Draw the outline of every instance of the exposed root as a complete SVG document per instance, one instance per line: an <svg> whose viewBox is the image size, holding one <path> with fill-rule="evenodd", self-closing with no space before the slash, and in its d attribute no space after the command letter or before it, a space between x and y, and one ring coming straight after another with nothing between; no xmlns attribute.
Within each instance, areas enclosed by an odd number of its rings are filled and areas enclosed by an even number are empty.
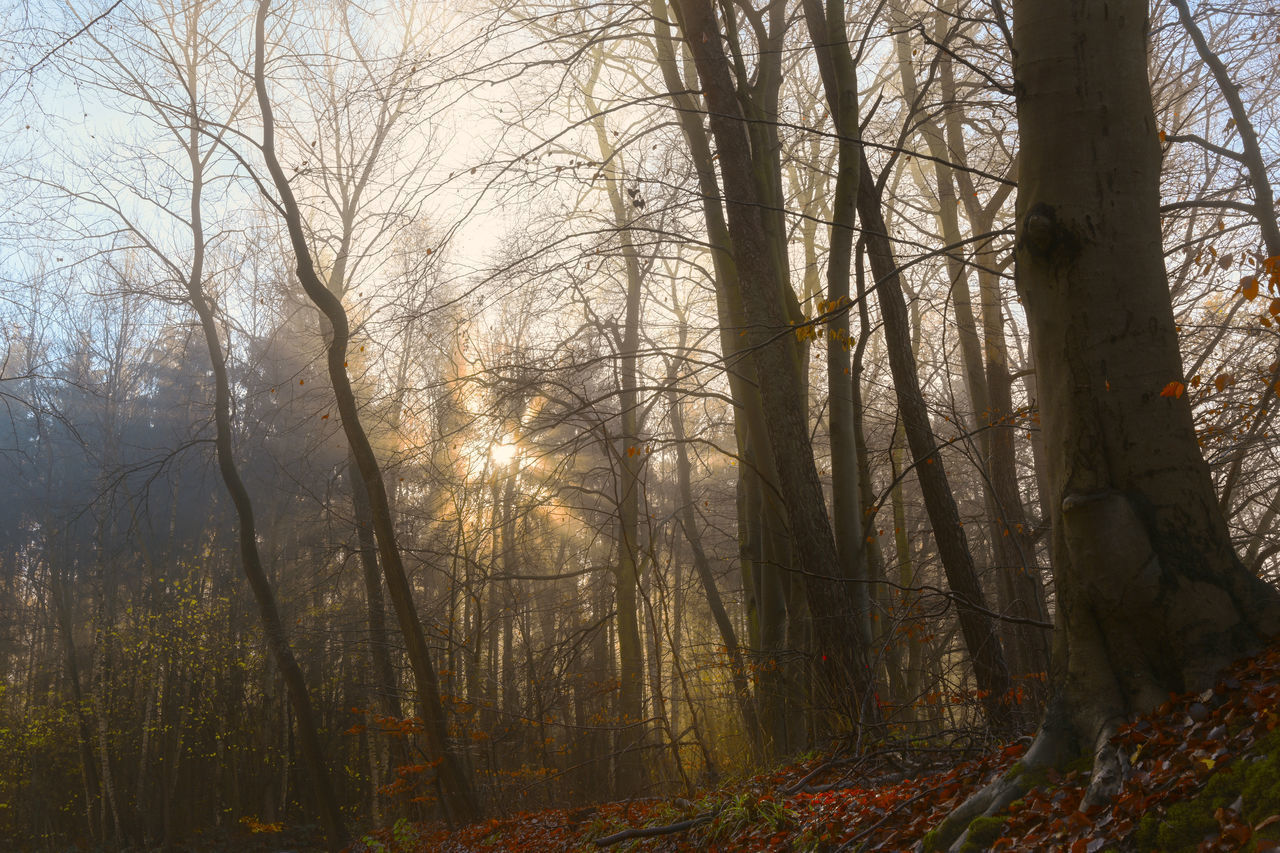
<svg viewBox="0 0 1280 853"><path fill-rule="evenodd" d="M1038 783L1041 772L1060 765L1069 754L1074 743L1067 727L1052 724L1052 716L1041 729L1021 760L1000 777L975 793L953 811L916 849L924 853L946 850L955 853L963 848L968 838L971 824L978 818L994 816L1006 810L1010 804L1022 797Z"/></svg>
<svg viewBox="0 0 1280 853"><path fill-rule="evenodd" d="M1082 808L1101 806L1110 802L1120 791L1129 774L1130 768L1128 757L1111 742L1119 728L1118 724L1112 723L1105 726L1096 739L1090 782L1082 803Z"/></svg>

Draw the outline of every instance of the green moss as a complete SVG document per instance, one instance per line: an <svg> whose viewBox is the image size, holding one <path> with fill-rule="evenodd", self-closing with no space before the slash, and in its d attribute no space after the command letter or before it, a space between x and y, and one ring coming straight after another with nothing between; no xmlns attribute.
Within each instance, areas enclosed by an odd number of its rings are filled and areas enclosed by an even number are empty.
<svg viewBox="0 0 1280 853"><path fill-rule="evenodd" d="M961 849L963 853L979 853L989 848L1002 833L1007 818L998 817L977 817L969 824L967 837Z"/></svg>
<svg viewBox="0 0 1280 853"><path fill-rule="evenodd" d="M1066 773L1074 772L1083 773L1091 771L1093 764L1093 756L1086 752L1079 755L1064 768Z"/></svg>
<svg viewBox="0 0 1280 853"><path fill-rule="evenodd" d="M1204 788L1191 799L1172 805L1163 816L1153 812L1143 818L1135 837L1139 849L1159 849L1167 853L1193 853L1206 836L1217 837L1219 827L1214 815L1215 810L1241 800L1245 822L1253 826L1274 812L1275 804L1280 801L1280 730L1263 737L1250 751L1211 775ZM1256 836L1244 850L1255 850L1261 841L1273 842L1280 839L1280 825L1273 825Z"/></svg>
<svg viewBox="0 0 1280 853"><path fill-rule="evenodd" d="M937 849L938 829L934 828L926 833L922 841L922 848L925 853L934 853Z"/></svg>
<svg viewBox="0 0 1280 853"><path fill-rule="evenodd" d="M1029 790L1049 784L1048 776L1049 768L1045 767L1028 768L1021 760L1014 763L1006 773L1007 778L1022 780Z"/></svg>

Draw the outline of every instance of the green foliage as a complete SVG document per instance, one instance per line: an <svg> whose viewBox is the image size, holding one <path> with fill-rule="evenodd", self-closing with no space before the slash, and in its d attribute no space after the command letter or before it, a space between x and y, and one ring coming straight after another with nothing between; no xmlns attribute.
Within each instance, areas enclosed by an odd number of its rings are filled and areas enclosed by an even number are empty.
<svg viewBox="0 0 1280 853"><path fill-rule="evenodd" d="M707 838L712 841L725 839L742 833L750 829L774 832L790 827L794 824L796 816L792 809L783 801L767 794L763 796L744 791L723 804L711 825Z"/></svg>
<svg viewBox="0 0 1280 853"><path fill-rule="evenodd" d="M0 704L0 838L20 849L26 846L43 846L55 839L53 829L72 823L83 808L82 788L78 774L76 715L73 704L67 702L49 706L33 706L27 713L19 715Z"/></svg>

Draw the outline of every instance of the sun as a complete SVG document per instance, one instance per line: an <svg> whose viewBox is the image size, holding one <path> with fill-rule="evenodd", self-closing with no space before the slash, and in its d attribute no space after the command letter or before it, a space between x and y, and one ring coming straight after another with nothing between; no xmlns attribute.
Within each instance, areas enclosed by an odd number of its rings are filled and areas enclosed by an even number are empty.
<svg viewBox="0 0 1280 853"><path fill-rule="evenodd" d="M510 464L514 460L518 453L518 446L513 442L508 442L504 441L495 443L491 446L490 454L494 464L500 467L504 467Z"/></svg>

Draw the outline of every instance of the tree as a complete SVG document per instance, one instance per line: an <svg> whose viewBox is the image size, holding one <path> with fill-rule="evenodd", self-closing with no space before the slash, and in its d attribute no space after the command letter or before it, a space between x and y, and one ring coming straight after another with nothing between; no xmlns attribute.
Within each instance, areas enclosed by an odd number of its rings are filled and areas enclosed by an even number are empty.
<svg viewBox="0 0 1280 853"><path fill-rule="evenodd" d="M1047 4L1023 0L1014 7L1015 72L1021 144L1017 209L1017 286L1026 311L1037 366L1047 455L1053 566L1057 595L1050 707L1019 769L1058 765L1084 752L1094 762L1086 803L1102 802L1119 790L1125 765L1109 740L1126 718L1153 708L1171 692L1204 688L1223 664L1260 646L1280 628L1280 603L1274 590L1246 570L1233 551L1191 418L1163 258L1159 216L1160 149L1146 68L1147 6L1145 0L1103 4L1081 2ZM943 842L956 835L975 814L999 812L1029 786L1024 772L1009 774L964 804L944 823Z"/></svg>
<svg viewBox="0 0 1280 853"><path fill-rule="evenodd" d="M277 156L273 112L266 71L266 23L271 7L271 0L260 0L255 22L253 78L263 125L262 152L271 181L280 198L280 210L286 224L298 278L306 294L324 315L331 329L326 349L326 362L344 432L368 497L370 518L378 548L378 554L418 690L418 707L447 806L454 817L465 821L479 817L480 810L466 770L448 739L448 728L437 677L397 543L388 497L380 466L360 417L360 411L348 370L349 318L342 302L320 279L304 229L303 217L289 180Z"/></svg>
<svg viewBox="0 0 1280 853"><path fill-rule="evenodd" d="M790 286L778 280L767 225L779 211L762 202L763 194L754 177L771 153L759 137L770 133L758 129L754 140L747 128L752 125L742 111L713 7L703 0L685 0L679 4L681 25L703 85L711 132L717 144L728 226L739 280L746 334L760 387L766 434L752 438L768 442L776 462L778 482L797 565L802 573L824 674L837 702L850 712L874 715L867 650L858 639L853 594L840 575L840 563L808 433L807 401L798 378L801 360L799 343L785 316L784 289Z"/></svg>

